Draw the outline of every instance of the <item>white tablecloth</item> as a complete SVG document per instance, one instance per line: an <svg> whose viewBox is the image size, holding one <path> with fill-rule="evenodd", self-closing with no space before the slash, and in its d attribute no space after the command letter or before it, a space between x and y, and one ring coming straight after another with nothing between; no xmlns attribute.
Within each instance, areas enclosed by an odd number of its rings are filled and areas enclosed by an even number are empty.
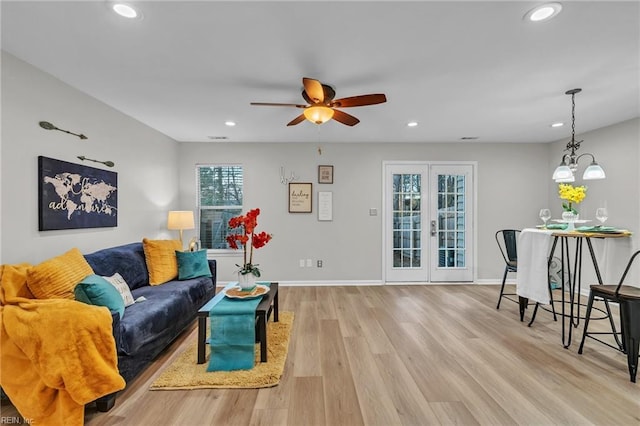
<svg viewBox="0 0 640 426"><path fill-rule="evenodd" d="M518 265L516 281L517 285L516 293L521 296L537 302L547 304L551 301L548 289L548 259L552 243L554 238L552 234L560 231L526 228L521 231L518 242ZM595 254L604 284L617 284L631 255L631 237L625 238L591 238ZM586 243L583 247L583 267L583 284L592 284L597 283ZM556 249L556 257L561 249L559 244ZM588 290L588 285L582 288Z"/></svg>
<svg viewBox="0 0 640 426"><path fill-rule="evenodd" d="M553 230L542 230L530 228L526 228L521 231L518 241L518 262L516 278L517 288L516 292L519 296L527 298L532 301L548 304L550 301L550 297L548 289L548 258L553 238L552 236Z"/></svg>

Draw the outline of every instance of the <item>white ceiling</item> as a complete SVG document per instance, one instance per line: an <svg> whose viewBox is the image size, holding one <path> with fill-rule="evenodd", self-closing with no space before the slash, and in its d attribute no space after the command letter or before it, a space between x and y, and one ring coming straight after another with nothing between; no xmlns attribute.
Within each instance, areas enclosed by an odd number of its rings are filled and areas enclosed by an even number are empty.
<svg viewBox="0 0 640 426"><path fill-rule="evenodd" d="M456 142L462 137L478 137L480 142L548 142L570 137L571 98L563 92L578 87L584 90L576 96L576 134L640 116L640 2L564 1L562 14L547 22L535 24L523 20L523 15L540 1L460 2L272 1L129 1L143 12L143 20L128 20L113 14L104 1L66 2L1 1L2 49L53 75L63 81L179 141L211 141L209 136L226 136L230 142ZM249 106L249 102L305 103L300 95L302 77L316 78L336 88L336 98L372 93L386 93L387 104L345 109L362 121L353 128L334 121L318 126L306 121L290 128L285 125L301 112L294 108ZM549 125L561 120L568 124L558 130ZM415 129L405 126L412 119L420 123ZM234 128L225 126L226 119L238 122Z"/></svg>

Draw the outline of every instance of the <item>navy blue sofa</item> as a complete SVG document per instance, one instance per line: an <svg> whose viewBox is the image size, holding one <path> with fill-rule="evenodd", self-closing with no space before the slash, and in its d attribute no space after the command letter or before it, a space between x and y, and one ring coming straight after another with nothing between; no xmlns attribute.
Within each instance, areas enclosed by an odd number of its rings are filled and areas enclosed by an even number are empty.
<svg viewBox="0 0 640 426"><path fill-rule="evenodd" d="M144 296L145 300L127 307L121 320L117 312L113 317L113 327L118 355L118 370L128 384L134 378L165 348L193 322L199 309L216 294L216 260L207 260L213 277L202 277L180 281L176 280L153 286L148 285L148 273L142 243L138 242L104 249L84 256L97 275L110 276L118 272L129 285L134 299ZM99 411L106 411L112 407L115 402L115 394L97 400Z"/></svg>

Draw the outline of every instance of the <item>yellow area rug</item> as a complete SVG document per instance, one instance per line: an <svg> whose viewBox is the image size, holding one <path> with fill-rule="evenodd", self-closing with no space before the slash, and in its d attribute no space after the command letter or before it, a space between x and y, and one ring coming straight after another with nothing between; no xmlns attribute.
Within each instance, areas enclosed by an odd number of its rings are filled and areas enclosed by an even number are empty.
<svg viewBox="0 0 640 426"><path fill-rule="evenodd" d="M202 364L197 364L197 342L193 342L182 354L171 363L151 385L150 390L179 390L213 388L262 388L276 386L279 382L283 372L287 355L294 314L286 311L279 313L279 322L268 321L267 326L267 337L268 347L267 362L261 364L260 359L259 344L256 344L255 359L255 367L249 370L206 372L209 361L209 348L207 348L207 354L206 362Z"/></svg>

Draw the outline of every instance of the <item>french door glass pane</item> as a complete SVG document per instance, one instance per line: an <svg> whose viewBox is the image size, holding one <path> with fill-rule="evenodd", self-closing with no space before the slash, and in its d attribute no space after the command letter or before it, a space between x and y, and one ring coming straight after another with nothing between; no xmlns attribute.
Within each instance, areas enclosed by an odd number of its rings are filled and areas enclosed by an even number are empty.
<svg viewBox="0 0 640 426"><path fill-rule="evenodd" d="M421 266L422 249L421 242L422 225L421 220L421 174L393 174L393 185L392 204L393 210L392 214L393 222L393 268L417 268Z"/></svg>
<svg viewBox="0 0 640 426"><path fill-rule="evenodd" d="M442 268L458 268L466 266L465 259L465 202L465 186L466 184L464 175L438 175L438 194L437 198L438 202L437 218L438 224L438 233L437 237L438 245L438 266Z"/></svg>

